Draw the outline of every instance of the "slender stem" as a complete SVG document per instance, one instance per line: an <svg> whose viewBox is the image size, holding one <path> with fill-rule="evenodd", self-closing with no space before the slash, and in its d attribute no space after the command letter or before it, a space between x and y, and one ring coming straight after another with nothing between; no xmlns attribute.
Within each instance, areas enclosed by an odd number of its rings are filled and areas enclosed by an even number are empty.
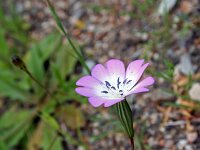
<svg viewBox="0 0 200 150"><path fill-rule="evenodd" d="M15 54L12 58L12 62L15 66L19 68L28 74L28 76L42 88L45 90L46 90L46 87L39 82L29 71L26 66L26 65L20 57L16 55Z"/></svg>
<svg viewBox="0 0 200 150"><path fill-rule="evenodd" d="M28 69L23 70L28 74L31 79L37 83L40 87L46 91L47 91L47 90L45 86L38 81L30 72ZM47 93L48 93L49 92L47 92Z"/></svg>
<svg viewBox="0 0 200 150"><path fill-rule="evenodd" d="M131 146L132 150L134 150L134 138L130 138Z"/></svg>
<svg viewBox="0 0 200 150"><path fill-rule="evenodd" d="M80 51L76 47L72 41L70 37L62 24L62 23L59 17L58 16L56 11L50 1L51 0L46 0L47 3L54 18L57 24L57 25L64 35L72 48L75 52L78 57L80 62L85 68L88 73L90 73L90 70L88 66L85 62L83 57Z"/></svg>
<svg viewBox="0 0 200 150"><path fill-rule="evenodd" d="M51 150L55 143L58 137L57 133L53 138L50 144L47 149L47 150Z"/></svg>

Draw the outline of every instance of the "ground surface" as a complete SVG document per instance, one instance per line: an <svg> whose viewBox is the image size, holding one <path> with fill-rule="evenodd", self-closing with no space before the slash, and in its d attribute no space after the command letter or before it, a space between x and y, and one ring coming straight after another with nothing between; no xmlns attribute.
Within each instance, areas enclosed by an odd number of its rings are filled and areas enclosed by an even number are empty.
<svg viewBox="0 0 200 150"><path fill-rule="evenodd" d="M176 4L169 12L166 16L158 15L157 11L161 1L151 2L142 1L134 3L128 0L117 1L91 0L75 1L77 0L53 0L52 2L69 34L80 44L86 60L89 65L93 65L96 63L103 63L110 58L116 58L124 60L127 64L131 61L138 58L144 58L150 62L150 66L146 74L152 74L156 79L156 83L152 88L150 93L132 96L128 99L134 112L136 143L139 150L148 149L148 146L155 150L200 150L200 111L196 108L200 100L200 87L198 86L200 83L200 32L199 28L200 22L199 13L200 9L198 0L180 0ZM78 106L82 109L87 120L85 126L81 128L84 140L89 146L90 150L130 149L127 137L121 132L115 131L111 122L116 119L108 109L95 109L88 105ZM56 29L56 25L45 2L40 0L15 0L15 5L22 18L28 22L30 26L28 33L33 39L38 40L42 39ZM91 121L90 117L96 115L99 121ZM79 149L76 148L69 144L69 149ZM5 9L8 3L5 2ZM195 98L196 101L190 100Z"/></svg>

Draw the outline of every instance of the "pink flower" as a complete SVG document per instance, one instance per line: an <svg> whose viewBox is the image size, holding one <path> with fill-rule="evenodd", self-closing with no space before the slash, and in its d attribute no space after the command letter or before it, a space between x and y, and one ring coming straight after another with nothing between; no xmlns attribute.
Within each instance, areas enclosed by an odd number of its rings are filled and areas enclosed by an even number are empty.
<svg viewBox="0 0 200 150"><path fill-rule="evenodd" d="M76 83L77 86L80 86L75 89L78 94L88 97L89 102L92 106L97 107L101 106L103 103L104 107L108 107L113 105L123 100L129 95L142 92L146 92L150 90L146 87L153 84L154 83L154 79L152 77L148 77L139 82L138 82L147 66L148 66L148 63L144 64L144 60L136 60L130 63L127 68L126 70L123 62L119 60L115 59L111 59L104 64L106 65L99 64L95 65L91 71L91 75L87 75L79 79Z"/></svg>

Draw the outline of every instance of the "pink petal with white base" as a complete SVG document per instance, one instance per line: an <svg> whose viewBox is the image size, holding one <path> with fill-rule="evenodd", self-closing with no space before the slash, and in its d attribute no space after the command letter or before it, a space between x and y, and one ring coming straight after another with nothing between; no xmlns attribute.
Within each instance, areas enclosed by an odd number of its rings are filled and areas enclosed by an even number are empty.
<svg viewBox="0 0 200 150"><path fill-rule="evenodd" d="M135 89L132 94L140 93L144 92L148 92L150 90L147 88L142 88L144 87L136 89Z"/></svg>
<svg viewBox="0 0 200 150"><path fill-rule="evenodd" d="M147 63L143 65L139 70L137 74L136 74L132 84L136 84L139 80L143 74L145 69L146 69L149 64L150 63Z"/></svg>
<svg viewBox="0 0 200 150"><path fill-rule="evenodd" d="M108 71L109 75L111 78L115 78L122 77L124 80L125 74L125 70L124 63L121 61L116 59L112 59L108 61L107 61L105 65Z"/></svg>
<svg viewBox="0 0 200 150"><path fill-rule="evenodd" d="M117 98L119 99L108 100L104 103L104 107L109 107L125 99L123 98Z"/></svg>
<svg viewBox="0 0 200 150"><path fill-rule="evenodd" d="M128 65L128 66L126 70L126 78L130 78L130 79L135 75L133 74L137 74L137 73L140 69L142 65L144 62L144 60L136 60L132 62Z"/></svg>
<svg viewBox="0 0 200 150"><path fill-rule="evenodd" d="M91 105L95 107L98 107L102 105L106 100L100 97L90 97L88 100Z"/></svg>
<svg viewBox="0 0 200 150"><path fill-rule="evenodd" d="M76 92L84 96L89 97L89 102L92 106L97 107L103 105L104 107L108 107L113 105L125 99L127 95L144 92L148 92L149 91L148 86L153 84L154 83L154 79L152 77L148 77L141 81L142 82L137 83L140 79L144 71L148 65L148 63L144 64L144 60L138 60L131 62L128 66L126 72L125 69L124 64L122 61L115 59L111 59L105 63L105 65L98 64L94 66L91 72L91 76L89 75L85 76L81 78L77 81L76 85L80 87L76 88Z"/></svg>
<svg viewBox="0 0 200 150"><path fill-rule="evenodd" d="M143 60L137 60L140 62L132 63L134 64L128 66L126 73L126 78L129 80L131 80L131 85L133 86L138 82L142 75L144 71L147 67L149 64L150 63L147 63L143 65L142 66ZM134 68L135 66L135 70ZM136 66L137 65L139 66Z"/></svg>
<svg viewBox="0 0 200 150"><path fill-rule="evenodd" d="M98 80L91 76L87 75L88 76L85 76L79 79L76 83L77 86L89 87L90 88L94 87L99 85L100 83Z"/></svg>
<svg viewBox="0 0 200 150"><path fill-rule="evenodd" d="M77 87L75 90L77 93L83 96L84 96L88 97L97 96L94 90L94 89L83 87Z"/></svg>
<svg viewBox="0 0 200 150"><path fill-rule="evenodd" d="M103 82L108 79L108 74L106 69L103 65L99 64L95 65L92 69L91 73L92 77L93 77L102 82Z"/></svg>
<svg viewBox="0 0 200 150"><path fill-rule="evenodd" d="M154 84L152 83L154 83L154 79L152 77L148 77L146 78L140 82L127 93L126 92L126 96L134 93L144 92L148 91L148 89L144 87Z"/></svg>

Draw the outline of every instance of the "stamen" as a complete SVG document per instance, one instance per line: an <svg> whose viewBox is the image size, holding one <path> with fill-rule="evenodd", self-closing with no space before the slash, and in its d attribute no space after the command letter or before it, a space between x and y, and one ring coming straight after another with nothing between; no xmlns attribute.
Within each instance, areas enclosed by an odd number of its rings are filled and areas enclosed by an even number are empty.
<svg viewBox="0 0 200 150"><path fill-rule="evenodd" d="M125 84L127 80L127 77L123 82L123 84Z"/></svg>
<svg viewBox="0 0 200 150"><path fill-rule="evenodd" d="M107 94L109 92L107 91L101 91L101 93Z"/></svg>
<svg viewBox="0 0 200 150"><path fill-rule="evenodd" d="M117 89L113 86L110 88L115 90Z"/></svg>
<svg viewBox="0 0 200 150"><path fill-rule="evenodd" d="M110 88L108 87L112 85L107 81L105 81L107 88Z"/></svg>
<svg viewBox="0 0 200 150"><path fill-rule="evenodd" d="M128 84L133 80L130 80L126 83Z"/></svg>
<svg viewBox="0 0 200 150"><path fill-rule="evenodd" d="M119 86L121 82L119 80L120 77L118 77L117 82L117 87L119 90Z"/></svg>
<svg viewBox="0 0 200 150"><path fill-rule="evenodd" d="M119 92L124 92L121 90L119 90Z"/></svg>

